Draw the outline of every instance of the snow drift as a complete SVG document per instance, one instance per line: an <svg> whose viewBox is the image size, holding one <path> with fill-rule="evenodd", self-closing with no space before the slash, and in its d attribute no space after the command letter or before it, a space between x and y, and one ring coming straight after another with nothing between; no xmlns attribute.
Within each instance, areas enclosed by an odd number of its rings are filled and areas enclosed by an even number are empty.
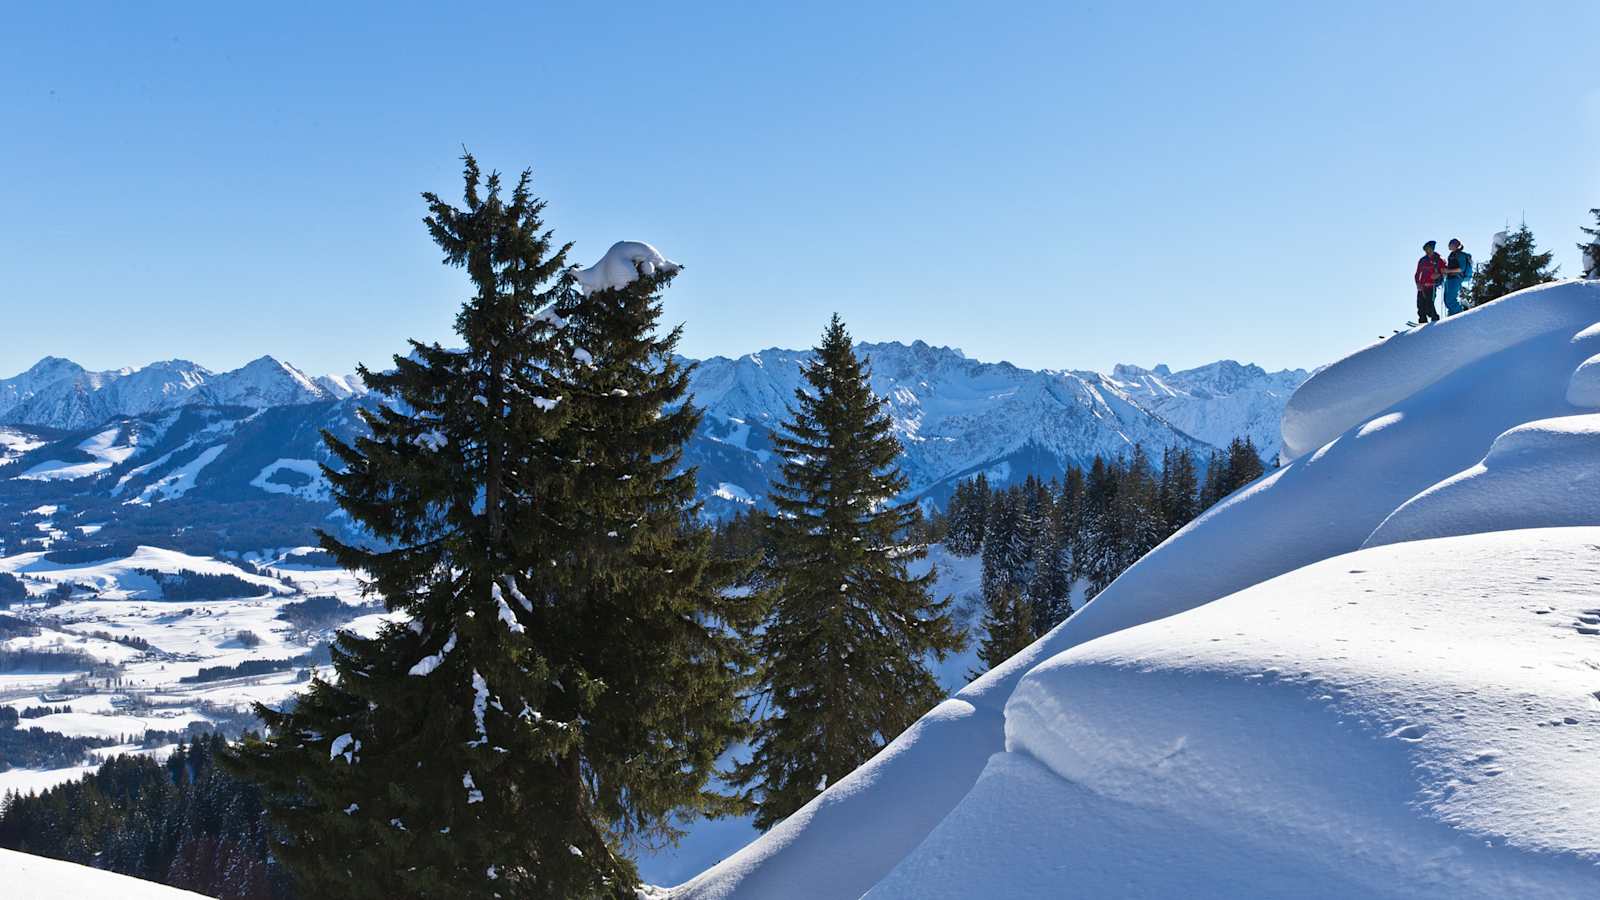
<svg viewBox="0 0 1600 900"><path fill-rule="evenodd" d="M1600 797L1582 760L1600 746L1600 679L1589 665L1600 642L1576 627L1599 612L1592 587L1600 573L1600 527L1490 533L1370 549L1324 561L1187 612L1089 642L1039 665L1023 679L1006 706L1006 752L993 757L970 796L868 896L878 898L1082 896L1500 898L1593 896L1600 887ZM1021 831L1032 861L1005 846ZM1450 559L1450 566L1417 565L1418 557Z"/></svg>
<svg viewBox="0 0 1600 900"><path fill-rule="evenodd" d="M1600 346L1600 284L1568 281L1523 291L1476 310L1369 347L1318 372L1291 397L1283 417L1284 466L1233 495L1146 556L1072 619L961 691L870 761L761 838L674 891L681 898L855 898L878 886L877 896L1025 896L1083 890L1088 896L1281 895L1290 883L1324 894L1441 893L1447 881L1463 893L1563 896L1600 893L1600 839L1579 818L1585 786L1547 761L1600 752L1600 701L1562 728L1535 728L1543 711L1570 700L1576 656L1544 653L1512 621L1507 585L1544 576L1581 584L1586 551L1574 544L1539 553L1492 540L1472 547L1510 556L1493 583L1473 582L1473 554L1436 544L1376 545L1518 528L1600 523L1591 487L1560 492L1560 474L1598 468L1583 371ZM1372 611L1374 619L1321 640L1345 589L1314 564L1362 549L1375 548L1328 566L1388 567L1365 588L1372 600L1340 612ZM1462 740L1505 733L1480 751L1513 759L1517 774L1492 791L1466 788L1503 774L1462 767ZM1515 679L1497 685L1437 659L1460 653L1467 662L1499 645ZM1598 614L1551 603L1538 622L1566 615L1568 638ZM1456 706L1427 711L1395 699L1415 689ZM1470 734L1444 722L1458 707L1481 719ZM1526 812L1540 805L1567 808L1553 825ZM1471 634L1446 628L1455 616L1484 620ZM1397 576L1405 563L1427 577L1415 584ZM1577 532L1569 542L1600 544L1600 532ZM1220 855L1236 862L1232 873L1206 866ZM1262 784L1232 774L1261 768Z"/></svg>

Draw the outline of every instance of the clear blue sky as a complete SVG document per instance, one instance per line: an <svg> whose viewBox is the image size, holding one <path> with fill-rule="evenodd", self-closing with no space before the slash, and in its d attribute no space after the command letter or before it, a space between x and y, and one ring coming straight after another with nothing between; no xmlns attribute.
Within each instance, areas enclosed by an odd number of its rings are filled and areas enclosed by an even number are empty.
<svg viewBox="0 0 1600 900"><path fill-rule="evenodd" d="M1524 217L1567 274L1576 274L1578 227L1600 200L1600 3L1580 2L1397 4L999 3L521 3L446 12L446 4L6 4L0 7L0 376L18 372L43 354L66 355L97 369L181 356L221 370L270 352L315 373L382 363L410 337L445 340L465 284L427 242L418 192L457 193L460 146L502 171L532 167L552 225L587 264L616 239L646 239L689 267L667 298L668 319L687 324L683 351L696 356L811 344L834 309L863 340L920 339L1031 367L1105 368L1118 361L1186 366L1228 356L1273 367L1325 363L1412 315L1409 279L1422 239L1461 236L1482 255L1492 231Z"/></svg>

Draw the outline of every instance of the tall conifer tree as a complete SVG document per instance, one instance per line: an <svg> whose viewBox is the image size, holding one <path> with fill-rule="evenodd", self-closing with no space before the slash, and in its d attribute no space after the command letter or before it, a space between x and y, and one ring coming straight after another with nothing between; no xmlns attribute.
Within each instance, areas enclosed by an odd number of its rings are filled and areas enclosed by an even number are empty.
<svg viewBox="0 0 1600 900"><path fill-rule="evenodd" d="M977 554L982 548L989 498L989 491L986 481L980 473L977 479L960 481L954 489L948 508L949 528L945 544L954 555L966 557Z"/></svg>
<svg viewBox="0 0 1600 900"><path fill-rule="evenodd" d="M1163 538L1176 532L1197 516L1200 491L1199 478L1193 452L1187 448L1170 448L1165 452L1161 480L1160 501L1163 523Z"/></svg>
<svg viewBox="0 0 1600 900"><path fill-rule="evenodd" d="M781 478L772 491L775 556L770 594L772 610L757 643L764 667L761 690L770 708L757 725L752 755L734 777L759 804L755 825L764 829L800 808L830 782L846 776L937 702L941 694L925 660L960 649L964 640L948 614L949 601L930 596L935 572L912 578L907 565L926 551L901 543L911 507L893 502L908 483L896 466L901 450L881 398L875 397L843 323L834 315L806 372L789 420L775 442L783 458Z"/></svg>
<svg viewBox="0 0 1600 900"><path fill-rule="evenodd" d="M1084 559L1082 566L1083 577L1087 580L1087 596L1092 599L1121 573L1122 548L1126 541L1125 523L1118 513L1119 502L1118 497L1122 480L1122 467L1115 461L1108 463L1097 455L1088 473L1085 485L1082 544Z"/></svg>
<svg viewBox="0 0 1600 900"><path fill-rule="evenodd" d="M1264 474L1265 466L1251 438L1236 438L1231 441L1228 450L1223 497L1251 483Z"/></svg>
<svg viewBox="0 0 1600 900"><path fill-rule="evenodd" d="M724 812L733 801L706 789L715 759L742 732L736 700L745 661L724 623L740 625L741 610L719 595L726 573L707 563L708 538L682 528L694 475L678 471L678 449L695 426L697 413L681 401L686 376L669 355L677 335L655 339L656 293L671 275L642 276L624 289L582 296L544 224L526 172L506 198L497 174L484 177L468 155L462 208L427 193L427 225L448 264L466 269L474 290L456 320L460 351L415 342L391 373L361 372L385 402L363 415L370 433L347 445L325 436L344 469L325 469L342 509L383 543L369 549L323 536L323 545L407 620L369 639L343 633L334 647L335 681L316 680L290 712L257 708L271 733L242 747L231 765L268 788L273 816L287 838L279 853L311 894L350 897L442 896L632 897L638 876L624 852L631 843L672 837L672 815L685 810Z"/></svg>
<svg viewBox="0 0 1600 900"><path fill-rule="evenodd" d="M1015 583L1005 583L991 596L985 598L983 621L984 637L978 651L978 657L985 665L968 673L974 679L1003 662L1033 642L1036 636L1033 621L1034 614L1032 606Z"/></svg>

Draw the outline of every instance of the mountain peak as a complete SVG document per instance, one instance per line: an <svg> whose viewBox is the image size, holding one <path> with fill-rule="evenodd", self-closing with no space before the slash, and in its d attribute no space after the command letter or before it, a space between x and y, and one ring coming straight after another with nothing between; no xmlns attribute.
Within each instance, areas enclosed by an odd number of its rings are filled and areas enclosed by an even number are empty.
<svg viewBox="0 0 1600 900"><path fill-rule="evenodd" d="M61 357L47 355L23 372L6 381L13 381L26 378L36 379L41 376L62 377L87 371L84 367L69 359Z"/></svg>

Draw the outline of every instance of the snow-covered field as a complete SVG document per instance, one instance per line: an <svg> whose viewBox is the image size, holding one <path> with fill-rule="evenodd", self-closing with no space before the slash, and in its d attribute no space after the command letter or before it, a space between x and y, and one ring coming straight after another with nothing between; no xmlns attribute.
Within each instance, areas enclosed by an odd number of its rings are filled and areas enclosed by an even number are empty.
<svg viewBox="0 0 1600 900"><path fill-rule="evenodd" d="M757 840L673 891L675 898L1102 897L1600 897L1600 796L1591 761L1600 757L1600 548L1594 377L1600 350L1600 282L1562 282L1520 292L1481 309L1375 344L1313 375L1289 401L1283 421L1284 466L1224 501L1147 556L1074 617L934 710L873 759Z"/></svg>
<svg viewBox="0 0 1600 900"><path fill-rule="evenodd" d="M72 654L93 666L65 672L18 671L0 674L0 704L21 710L43 706L68 710L22 719L17 727L136 743L94 749L81 764L49 770L14 769L0 773L0 795L7 790L36 791L94 770L97 761L121 751L164 755L171 746L141 747L148 731L184 733L192 727L237 726L248 719L251 703L282 704L303 687L312 662L272 666L272 671L194 680L205 667L229 667L252 661L289 661L312 653L331 633L327 627L305 631L280 616L285 606L316 596L337 598L348 612L338 619L370 634L392 616L369 611L355 577L343 570L307 565L292 551L257 559L254 572L224 560L141 546L127 556L85 563L51 563L39 552L0 558L0 571L18 574L37 603L11 609L8 614L28 620L39 632L0 640L0 650ZM224 575L239 579L244 596L210 600L168 600L148 572ZM43 601L58 585L73 585L73 598L51 606Z"/></svg>

